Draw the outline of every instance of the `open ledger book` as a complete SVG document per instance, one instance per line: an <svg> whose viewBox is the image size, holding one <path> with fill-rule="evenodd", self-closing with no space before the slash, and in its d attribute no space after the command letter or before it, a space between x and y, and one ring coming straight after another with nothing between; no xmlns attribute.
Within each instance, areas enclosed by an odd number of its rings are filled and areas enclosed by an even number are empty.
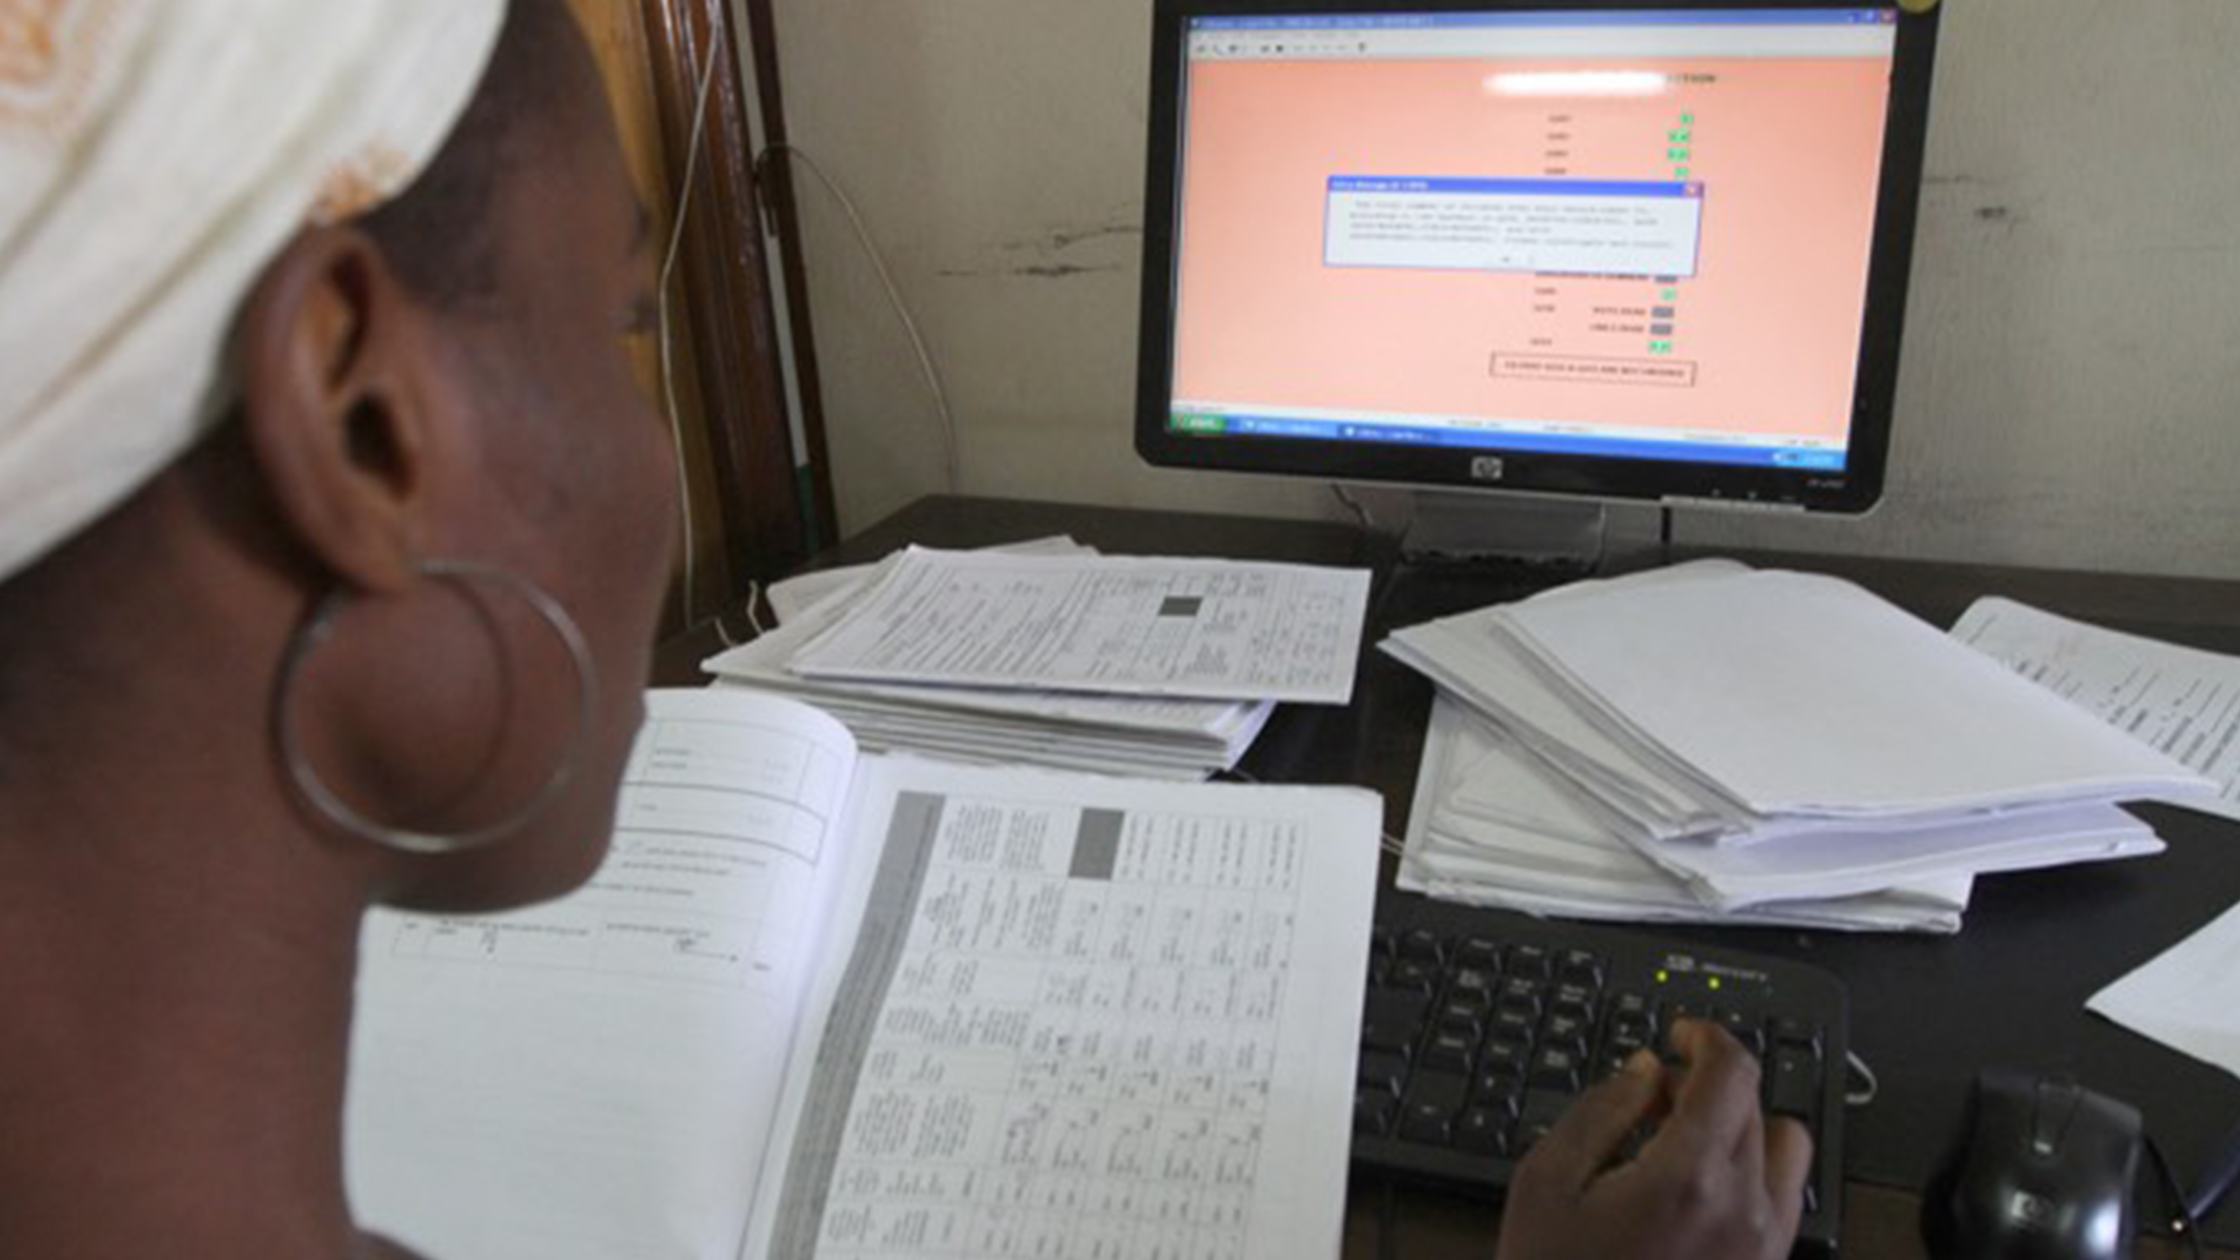
<svg viewBox="0 0 2240 1260"><path fill-rule="evenodd" d="M963 1256L1257 1258L1335 1256L1341 1227L1354 1064L1382 808L1373 793L1351 789L1183 785L857 755L846 730L812 707L755 692L656 691L628 773L613 850L594 882L561 902L487 918L373 914L364 929L347 1123L349 1189L362 1222L440 1260Z"/></svg>

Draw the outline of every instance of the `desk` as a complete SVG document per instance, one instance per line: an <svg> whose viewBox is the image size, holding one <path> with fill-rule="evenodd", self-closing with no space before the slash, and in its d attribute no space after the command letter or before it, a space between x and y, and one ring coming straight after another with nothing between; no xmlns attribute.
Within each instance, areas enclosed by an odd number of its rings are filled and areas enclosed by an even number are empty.
<svg viewBox="0 0 2240 1260"><path fill-rule="evenodd" d="M1957 938L1865 937L1765 929L1695 929L1680 933L1705 942L1806 959L1838 973L1851 989L1854 1046L1882 1078L1877 1102L1848 1116L1844 1256L1905 1258L1923 1255L1915 1233L1919 1189L1979 1065L2067 1069L2088 1085L2138 1104L2181 1179L2190 1178L2224 1130L2240 1117L2240 1081L2084 1013L2083 998L2240 901L2240 826L2180 810L2143 808L2172 849L2160 859L1985 879ZM1354 703L1342 709L1285 706L1243 767L1263 781L1365 784L1384 793L1388 830L1404 829L1431 695L1427 682L1373 650L1387 629L1523 593L1471 576L1394 575L1397 560L1391 541L1348 526L943 497L926 498L819 558L822 566L870 561L905 543L967 548L1062 532L1111 553L1227 556L1376 568L1379 574ZM1996 592L2066 615L2213 650L2240 653L2240 584L1811 556L1738 554L1747 563L1819 570L1852 579L1939 625L1949 625L1975 596ZM1406 1191L1391 1202L1393 1253L1408 1258L1484 1255L1495 1217L1483 1204ZM1387 1197L1380 1187L1356 1186L1349 1212L1346 1256L1377 1256ZM2240 1260L2240 1202L2228 1201L2210 1222L2215 1255ZM663 671L674 680L711 645L694 640L666 646ZM2163 1239L2141 1240L2141 1260L2187 1254Z"/></svg>

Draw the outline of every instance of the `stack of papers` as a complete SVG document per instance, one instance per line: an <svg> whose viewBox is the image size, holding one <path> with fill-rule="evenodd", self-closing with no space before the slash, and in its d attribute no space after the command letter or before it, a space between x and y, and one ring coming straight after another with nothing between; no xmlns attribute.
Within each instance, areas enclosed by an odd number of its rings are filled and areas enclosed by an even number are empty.
<svg viewBox="0 0 2240 1260"><path fill-rule="evenodd" d="M2108 723L2125 730L2218 783L2217 798L2184 802L2191 808L2240 821L2240 658L2174 645L2077 622L1998 597L1984 597L1969 608L1951 630L1953 636Z"/></svg>
<svg viewBox="0 0 2240 1260"><path fill-rule="evenodd" d="M777 629L703 663L719 684L760 688L806 699L841 719L868 750L903 750L969 762L1040 765L1169 779L1199 779L1237 764L1281 701L1344 704L1351 695L1369 584L1366 571L1201 560L1117 558L1047 545L1012 551L946 552L913 547L838 585Z"/></svg>
<svg viewBox="0 0 2240 1260"><path fill-rule="evenodd" d="M2116 801L2194 797L2214 787L2178 763L1848 582L1712 561L1572 587L1396 632L1382 647L1440 688L1401 865L1401 885L1450 898L1591 919L1746 922L1871 930L1957 931L1976 874L2156 853L2162 844Z"/></svg>

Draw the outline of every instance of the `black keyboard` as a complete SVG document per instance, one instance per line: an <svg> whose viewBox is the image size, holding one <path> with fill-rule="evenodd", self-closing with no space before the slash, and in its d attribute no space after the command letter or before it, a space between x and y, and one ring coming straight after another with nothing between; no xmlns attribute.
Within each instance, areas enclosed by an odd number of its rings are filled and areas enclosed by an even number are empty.
<svg viewBox="0 0 2240 1260"><path fill-rule="evenodd" d="M1357 1172L1496 1195L1505 1190L1517 1164L1580 1090L1610 1073L1639 1047L1663 1051L1662 1033L1673 1019L1693 1016L1721 1023L1760 1058L1765 1111L1799 1118L1812 1133L1816 1160L1807 1184L1797 1255L1833 1257L1840 1233L1843 1096L1847 1042L1846 999L1840 980L1821 969L1783 959L1687 945L1652 934L1545 920L1387 892L1378 901L1357 1081L1352 1162Z"/></svg>

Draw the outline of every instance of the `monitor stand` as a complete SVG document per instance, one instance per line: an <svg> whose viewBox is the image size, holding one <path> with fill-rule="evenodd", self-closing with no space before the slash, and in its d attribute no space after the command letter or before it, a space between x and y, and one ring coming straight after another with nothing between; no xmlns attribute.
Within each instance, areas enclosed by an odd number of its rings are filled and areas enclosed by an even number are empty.
<svg viewBox="0 0 2240 1260"><path fill-rule="evenodd" d="M1550 578L1591 575L1601 564L1608 536L1608 514L1600 502L1513 495L1418 491L1413 494L1415 513L1399 544L1404 562L1411 564L1531 568L1545 571Z"/></svg>

